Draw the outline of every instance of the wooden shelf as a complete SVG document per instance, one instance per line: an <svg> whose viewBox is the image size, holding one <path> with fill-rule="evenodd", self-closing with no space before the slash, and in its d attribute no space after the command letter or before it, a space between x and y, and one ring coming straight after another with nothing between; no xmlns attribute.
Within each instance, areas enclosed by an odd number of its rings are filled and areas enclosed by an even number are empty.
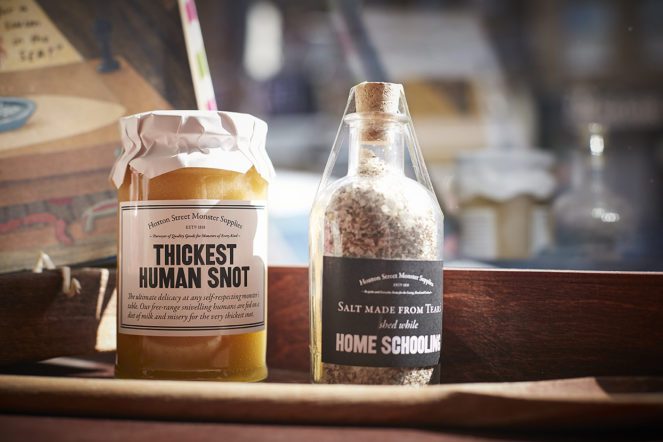
<svg viewBox="0 0 663 442"><path fill-rule="evenodd" d="M55 270L36 275L28 272L0 275L0 374L0 413L162 420L297 424L433 426L495 430L660 428L663 418L663 362L660 344L663 338L663 273L616 273L494 270L445 270L443 346L441 372L442 385L417 388L386 386L309 386L307 268L273 267L269 271L268 363L271 375L268 383L255 384L112 380L115 337L115 272L105 269L77 269L72 272L84 288L79 295L70 298L61 293L61 273ZM28 363L56 356L95 354L99 356L73 360L75 369L57 366L57 362ZM13 426L21 423L14 418L6 418ZM43 418L36 425L48 425Z"/></svg>
<svg viewBox="0 0 663 442"><path fill-rule="evenodd" d="M663 273L639 273L453 269L444 271L444 322L441 378L443 383L525 381L590 376L663 376ZM115 350L115 270L85 268L72 271L84 288L80 295L70 299L60 292L61 280L60 271L50 271L40 274L23 272L0 275L0 365L57 357ZM271 267L269 271L268 363L270 367L307 371L309 366L308 276L305 267Z"/></svg>

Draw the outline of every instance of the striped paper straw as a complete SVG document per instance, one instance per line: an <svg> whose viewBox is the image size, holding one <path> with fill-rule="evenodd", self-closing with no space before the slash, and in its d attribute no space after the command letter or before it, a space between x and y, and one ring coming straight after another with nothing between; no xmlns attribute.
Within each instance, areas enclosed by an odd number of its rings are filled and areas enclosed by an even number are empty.
<svg viewBox="0 0 663 442"><path fill-rule="evenodd" d="M185 41L198 109L203 110L217 110L217 105L213 85L209 70L200 24L198 18L195 0L178 0L180 13Z"/></svg>

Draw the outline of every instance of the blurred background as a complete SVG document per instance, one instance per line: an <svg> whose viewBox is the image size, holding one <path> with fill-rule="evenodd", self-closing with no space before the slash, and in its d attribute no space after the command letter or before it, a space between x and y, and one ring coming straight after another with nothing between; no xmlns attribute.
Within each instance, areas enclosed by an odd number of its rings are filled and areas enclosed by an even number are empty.
<svg viewBox="0 0 663 442"><path fill-rule="evenodd" d="M210 75L218 109L255 114L269 123L267 147L279 175L270 188L270 264L308 264L308 213L351 87L362 80L403 82L418 138L445 215L445 258L447 265L600 270L663 270L663 7L658 0L550 0L294 1L229 1L199 0L182 15L177 0L120 0L111 2L83 0L0 0L0 272L29 267L40 249L48 252L58 264L102 261L115 255L115 199L106 177L119 145L116 122L120 116L157 108L194 109L197 105L181 17L200 24L207 56L191 58L197 69Z"/></svg>

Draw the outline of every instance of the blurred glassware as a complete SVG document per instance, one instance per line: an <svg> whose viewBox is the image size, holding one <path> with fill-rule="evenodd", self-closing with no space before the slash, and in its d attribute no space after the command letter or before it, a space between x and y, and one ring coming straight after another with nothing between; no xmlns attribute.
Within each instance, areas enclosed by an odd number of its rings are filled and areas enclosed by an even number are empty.
<svg viewBox="0 0 663 442"><path fill-rule="evenodd" d="M582 137L586 140L582 157L575 161L571 188L559 196L554 205L555 235L556 244L560 252L572 254L578 257L604 261L619 258L621 249L631 233L632 208L629 203L607 187L604 175L605 164L606 128L598 123L592 123L586 126L586 134Z"/></svg>
<svg viewBox="0 0 663 442"><path fill-rule="evenodd" d="M549 221L549 202L557 184L550 171L553 161L552 156L539 150L529 149L502 149L492 148L458 156L456 163L456 187L459 203L460 257L488 260L523 259L536 255L549 246L551 239L551 229Z"/></svg>

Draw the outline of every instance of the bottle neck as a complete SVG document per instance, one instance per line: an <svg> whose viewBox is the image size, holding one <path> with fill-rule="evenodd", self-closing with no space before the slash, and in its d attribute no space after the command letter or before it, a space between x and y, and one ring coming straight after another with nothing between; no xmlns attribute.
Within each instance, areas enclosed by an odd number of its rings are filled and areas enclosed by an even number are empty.
<svg viewBox="0 0 663 442"><path fill-rule="evenodd" d="M592 193L597 195L603 193L605 189L604 178L604 159L605 139L601 128L592 130L594 125L590 125L590 134L588 142L588 150L587 167L589 175L589 180L588 184Z"/></svg>
<svg viewBox="0 0 663 442"><path fill-rule="evenodd" d="M348 175L373 176L388 174L404 175L404 154L405 124L401 122L367 119L358 119L348 123L350 135L349 142Z"/></svg>
<svg viewBox="0 0 663 442"><path fill-rule="evenodd" d="M603 193L605 185L604 178L604 159L602 155L591 155L589 159L589 163L590 179L589 183L591 190L595 193Z"/></svg>

